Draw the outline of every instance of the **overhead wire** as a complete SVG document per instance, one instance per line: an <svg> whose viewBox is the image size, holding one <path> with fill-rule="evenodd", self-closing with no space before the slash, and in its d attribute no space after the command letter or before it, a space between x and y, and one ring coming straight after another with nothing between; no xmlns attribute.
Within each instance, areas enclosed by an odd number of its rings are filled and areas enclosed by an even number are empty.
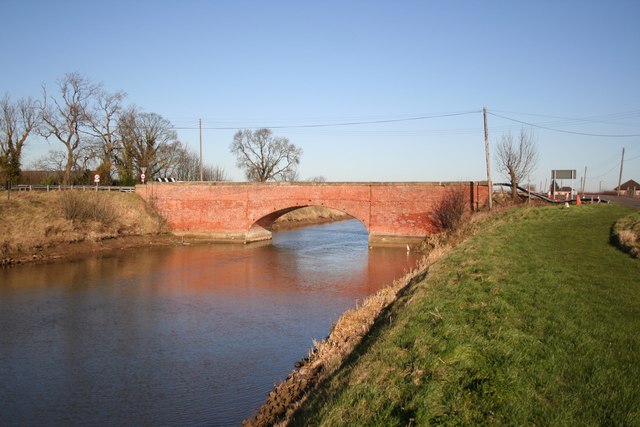
<svg viewBox="0 0 640 427"><path fill-rule="evenodd" d="M488 111L488 114L500 118L511 121L529 126L543 129L551 131L572 134L585 136L600 137L619 138L636 137L640 137L640 134L599 134L582 132L578 132L552 128L512 118L501 115Z"/></svg>
<svg viewBox="0 0 640 427"><path fill-rule="evenodd" d="M571 122L588 123L593 123L610 124L614 123L619 126L622 125L637 126L637 123L620 123L619 120L636 118L640 117L640 110L626 111L628 112L613 113L584 117L580 118L559 116L544 114L515 112L498 110L491 110L494 112L509 114L525 115L528 116L541 117Z"/></svg>
<svg viewBox="0 0 640 427"><path fill-rule="evenodd" d="M312 129L357 126L376 124L400 123L458 116L481 113L483 110L470 110L458 112L434 114L400 118L388 118L369 120L338 121L327 123L275 124L258 126L241 124L217 126L173 126L174 130L195 130L199 129L208 130L226 130L267 128L272 129ZM492 111L486 111L492 116L524 125L556 132L578 135L596 137L621 138L640 137L640 134L606 134L572 131L549 126L545 123L534 123L509 117ZM640 111L622 112L584 118L573 118L539 114L525 113L514 113L569 121L562 126L573 125L583 123L608 123L602 119L616 120L635 117L640 115ZM442 134L462 134L477 130L465 129L440 129L424 131L425 133ZM547 122L551 124L561 124L556 122ZM412 129L411 132L423 133ZM368 132L363 130L357 132ZM188 120L179 120L185 122Z"/></svg>
<svg viewBox="0 0 640 427"><path fill-rule="evenodd" d="M223 126L217 127L205 126L201 128L204 130L234 130L239 128L250 129L268 128L271 129L292 129L313 128L340 127L362 125L395 123L415 121L458 116L478 113L482 110L467 111L450 113L444 113L432 115L425 115L405 118L387 119L369 120L351 121L328 123L315 123L294 125L294 124L264 126ZM177 130L192 130L199 129L199 127L173 127Z"/></svg>

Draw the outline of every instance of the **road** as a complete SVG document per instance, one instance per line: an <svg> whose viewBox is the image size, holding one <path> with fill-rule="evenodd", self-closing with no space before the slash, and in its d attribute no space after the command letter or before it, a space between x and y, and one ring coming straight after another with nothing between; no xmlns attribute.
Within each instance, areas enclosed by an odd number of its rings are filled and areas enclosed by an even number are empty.
<svg viewBox="0 0 640 427"><path fill-rule="evenodd" d="M634 198L619 196L612 196L608 195L602 197L614 203L622 205L636 208L640 209L640 198Z"/></svg>

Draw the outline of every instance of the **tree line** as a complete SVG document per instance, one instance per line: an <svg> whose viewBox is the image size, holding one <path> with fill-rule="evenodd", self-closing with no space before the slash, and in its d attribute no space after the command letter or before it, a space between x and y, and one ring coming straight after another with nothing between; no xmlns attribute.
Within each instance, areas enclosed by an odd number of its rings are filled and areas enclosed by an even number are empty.
<svg viewBox="0 0 640 427"><path fill-rule="evenodd" d="M179 180L196 180L200 178L200 157L180 141L170 121L156 113L143 111L138 106L125 104L126 95L123 91L109 92L79 73L67 73L57 81L53 91L42 85L42 99L23 98L13 102L7 93L0 101L0 178L5 184L15 185L20 182L23 150L27 142L40 136L62 148L50 151L49 155L37 161L35 166L40 169L63 172L59 182L64 185L93 183L92 172L99 173L102 183L128 185L139 182L140 174L143 170L148 180L157 177L173 177ZM205 180L227 180L226 172L218 166L203 165L202 175Z"/></svg>
<svg viewBox="0 0 640 427"><path fill-rule="evenodd" d="M61 172L60 184L64 185L93 183L93 172L100 174L101 182L109 184L132 185L139 181L141 172L150 180L156 177L171 177L184 181L200 180L200 157L178 139L176 131L170 121L156 113L143 111L138 106L125 104L126 92L109 92L79 73L68 73L56 81L56 86L52 92L43 84L41 99L23 98L13 102L7 94L0 101L0 181L8 185L19 184L22 171L22 152L28 140L40 136L62 148L37 161L35 167L41 170ZM293 181L299 179L297 170L303 150L291 143L287 138L275 136L269 128L238 130L229 148L235 156L237 166L243 170L248 181ZM510 133L503 135L497 146L496 158L499 169L512 183L512 196L517 198L517 185L525 180L537 164L537 150L534 136L523 129L517 142ZM224 181L229 179L223 168L202 164L202 179L208 181ZM321 176L308 180L322 182L327 180Z"/></svg>

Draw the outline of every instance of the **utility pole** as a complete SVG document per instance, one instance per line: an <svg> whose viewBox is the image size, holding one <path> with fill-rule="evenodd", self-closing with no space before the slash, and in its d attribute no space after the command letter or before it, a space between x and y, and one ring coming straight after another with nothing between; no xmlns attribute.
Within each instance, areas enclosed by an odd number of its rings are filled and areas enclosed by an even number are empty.
<svg viewBox="0 0 640 427"><path fill-rule="evenodd" d="M622 151L622 153L620 169L618 185L618 196L620 196L621 190L621 183L623 168L624 156L624 152L625 150L623 146Z"/></svg>
<svg viewBox="0 0 640 427"><path fill-rule="evenodd" d="M203 181L203 170L202 151L202 122L200 118L199 120L199 132L200 152L200 165L199 163L200 169L200 181Z"/></svg>
<svg viewBox="0 0 640 427"><path fill-rule="evenodd" d="M587 171L587 166L585 166L585 169L583 177L582 189L583 197L584 195L586 183Z"/></svg>
<svg viewBox="0 0 640 427"><path fill-rule="evenodd" d="M484 136L486 159L487 174L488 194L488 206L490 211L492 208L492 199L493 187L491 179L490 164L490 158L489 145L488 134L487 111L486 107L483 107L484 129Z"/></svg>

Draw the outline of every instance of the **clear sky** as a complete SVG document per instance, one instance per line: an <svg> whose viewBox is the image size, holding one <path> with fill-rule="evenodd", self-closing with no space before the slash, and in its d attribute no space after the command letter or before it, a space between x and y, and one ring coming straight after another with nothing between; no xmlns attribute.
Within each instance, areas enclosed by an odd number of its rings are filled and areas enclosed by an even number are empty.
<svg viewBox="0 0 640 427"><path fill-rule="evenodd" d="M204 1L186 0L68 1L0 0L2 63L0 67L0 95L7 93L14 99L26 96L40 97L42 82L51 88L67 72L79 72L111 91L127 91L127 102L171 120L183 142L198 150L198 120L202 118L204 162L222 166L234 180L244 180L229 149L235 130L251 127L273 127L275 135L287 137L304 150L299 172L302 179L322 175L330 181L437 181L486 179L482 108L488 108L491 151L504 132L518 133L522 127L535 132L540 160L531 181L538 186L548 183L552 169L576 169L581 178L587 166L587 189L612 188L617 185L622 147L626 147L623 180L640 180L640 1L603 0L479 1ZM26 164L60 146L34 140L25 148ZM493 167L493 181L504 180Z"/></svg>

